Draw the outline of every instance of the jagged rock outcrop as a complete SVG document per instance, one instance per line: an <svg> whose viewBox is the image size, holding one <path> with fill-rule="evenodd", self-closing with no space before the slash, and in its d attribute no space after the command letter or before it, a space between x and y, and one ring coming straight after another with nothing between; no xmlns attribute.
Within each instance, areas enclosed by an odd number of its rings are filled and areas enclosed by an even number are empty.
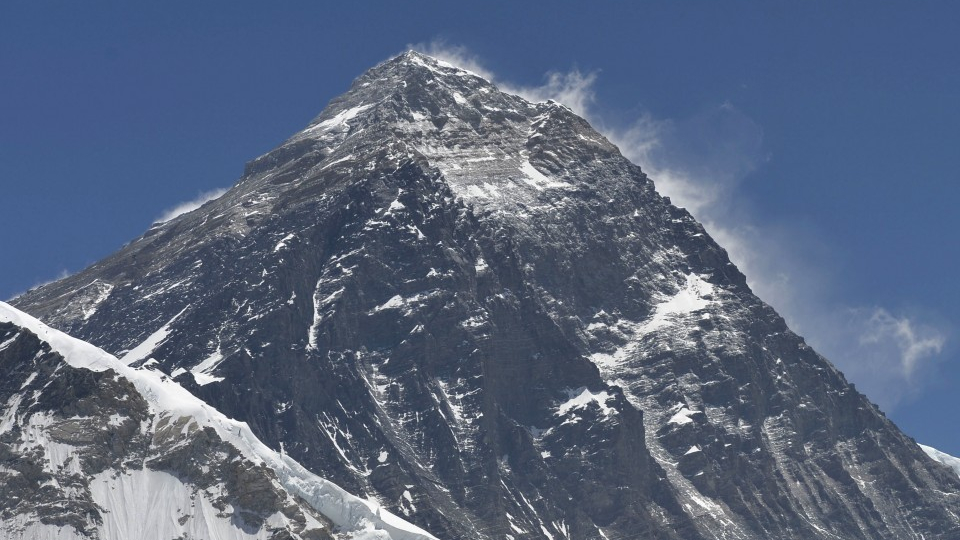
<svg viewBox="0 0 960 540"><path fill-rule="evenodd" d="M744 277L692 216L657 193L651 180L582 119L558 103L532 103L502 92L480 77L416 53L408 53L370 69L303 131L249 165L236 187L197 210L162 223L108 258L73 276L25 293L15 305L138 366L149 361L226 415L245 421L265 443L354 492L371 497L441 538L581 539L662 538L798 539L959 538L960 480L925 454L749 290Z"/></svg>

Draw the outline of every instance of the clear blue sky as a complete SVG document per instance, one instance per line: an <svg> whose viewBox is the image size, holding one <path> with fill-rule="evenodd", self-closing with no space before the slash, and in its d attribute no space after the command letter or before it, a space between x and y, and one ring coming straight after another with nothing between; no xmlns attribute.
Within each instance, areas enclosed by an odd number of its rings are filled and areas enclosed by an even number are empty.
<svg viewBox="0 0 960 540"><path fill-rule="evenodd" d="M0 299L97 261L144 231L164 211L207 190L230 186L246 163L301 128L362 71L417 42L471 56L504 83L534 88L545 83L547 72L593 74L592 84L577 89L594 97L585 114L615 140L638 145L632 152L650 170L693 190L673 194L735 249L756 290L919 441L960 455L960 359L956 343L960 326L959 241L960 150L960 8L947 2L835 3L840 5L775 2L557 2L493 2L477 8L454 2L274 3L211 2L93 3L11 1L0 4Z"/></svg>

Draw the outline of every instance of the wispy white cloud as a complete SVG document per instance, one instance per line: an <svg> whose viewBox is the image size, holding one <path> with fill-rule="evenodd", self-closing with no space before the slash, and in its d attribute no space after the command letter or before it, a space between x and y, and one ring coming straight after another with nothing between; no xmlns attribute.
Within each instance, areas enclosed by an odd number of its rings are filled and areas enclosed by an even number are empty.
<svg viewBox="0 0 960 540"><path fill-rule="evenodd" d="M836 300L844 278L831 272L831 246L802 227L783 222L759 222L741 190L741 182L771 157L763 147L763 128L729 102L722 102L686 119L659 119L650 114L640 114L630 122L608 123L595 101L596 72L548 72L542 85L517 85L500 79L466 48L436 41L411 47L469 70L497 84L502 89L534 101L555 100L570 107L616 144L627 158L641 166L654 181L659 192L690 211L728 253L732 261L742 270L755 293L778 310L791 327L836 365L872 399L888 411L920 389L936 365L947 341L947 329L918 314L907 315L882 307L852 307Z"/></svg>
<svg viewBox="0 0 960 540"><path fill-rule="evenodd" d="M934 318L915 313L892 313L886 308L877 306L853 308L837 305L820 306L816 301L799 306L807 312L803 319L808 328L808 339L814 347L834 362L857 387L888 412L901 403L916 397L934 378L950 333L946 327L935 322Z"/></svg>
<svg viewBox="0 0 960 540"><path fill-rule="evenodd" d="M226 192L227 188L220 188L209 191L202 192L194 199L180 203L173 207L164 211L162 215L154 223L162 223L170 220L180 215L198 208L208 201L218 198ZM54 278L39 281L27 290L12 295L8 300L13 300L29 291L60 280L70 276L72 273L63 268Z"/></svg>
<svg viewBox="0 0 960 540"><path fill-rule="evenodd" d="M65 269L61 269L56 276L51 279L40 280L28 289L17 293L11 296L6 302L9 302L30 291L70 276L72 273Z"/></svg>
<svg viewBox="0 0 960 540"><path fill-rule="evenodd" d="M163 223L169 221L174 218L185 213L195 210L207 202L217 198L224 194L228 190L225 188L220 188L200 193L197 197L191 200L180 203L164 212L154 223Z"/></svg>
<svg viewBox="0 0 960 540"><path fill-rule="evenodd" d="M884 308L874 308L866 322L866 327L860 338L861 345L893 344L899 352L899 366L904 377L908 379L912 378L920 368L923 362L942 352L945 342L945 337L940 330L918 322L905 316L893 316Z"/></svg>

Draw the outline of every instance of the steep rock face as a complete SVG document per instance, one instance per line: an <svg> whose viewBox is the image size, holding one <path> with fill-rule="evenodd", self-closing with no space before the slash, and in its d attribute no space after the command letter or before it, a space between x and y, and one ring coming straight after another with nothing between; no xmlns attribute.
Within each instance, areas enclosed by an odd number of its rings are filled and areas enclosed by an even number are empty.
<svg viewBox="0 0 960 540"><path fill-rule="evenodd" d="M960 481L929 458L751 293L739 271L692 217L657 194L651 181L583 120L558 103L528 103L471 74L413 52L373 67L302 132L248 165L241 182L219 199L152 229L114 255L76 275L27 293L14 304L135 364L150 361L227 415L246 421L262 440L354 492L366 494L443 538L949 538L959 536Z"/></svg>

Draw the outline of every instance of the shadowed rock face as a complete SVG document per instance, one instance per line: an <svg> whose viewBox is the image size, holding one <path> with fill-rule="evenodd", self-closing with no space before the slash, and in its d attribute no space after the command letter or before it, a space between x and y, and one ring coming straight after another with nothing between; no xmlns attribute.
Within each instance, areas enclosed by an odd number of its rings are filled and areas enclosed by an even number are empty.
<svg viewBox="0 0 960 540"><path fill-rule="evenodd" d="M656 193L652 181L582 119L555 102L533 104L502 92L479 77L412 52L372 68L300 133L250 164L235 188L201 208L156 226L115 254L80 273L24 294L14 305L134 363L152 358L176 380L229 416L248 422L260 438L353 492L366 494L442 538L634 538L851 539L960 537L960 481L926 455L750 291L741 273L692 217Z"/></svg>

